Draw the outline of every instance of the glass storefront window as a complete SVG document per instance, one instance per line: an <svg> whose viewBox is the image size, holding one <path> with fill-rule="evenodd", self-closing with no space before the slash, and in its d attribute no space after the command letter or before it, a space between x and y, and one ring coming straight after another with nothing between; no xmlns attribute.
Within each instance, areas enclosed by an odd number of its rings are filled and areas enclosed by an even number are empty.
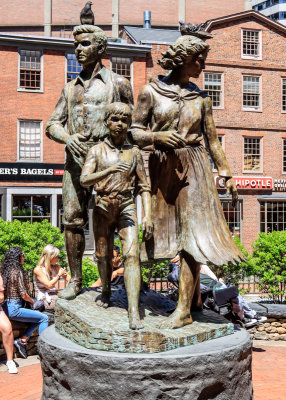
<svg viewBox="0 0 286 400"><path fill-rule="evenodd" d="M35 195L31 196L27 195L13 195L13 211L12 213L14 221L16 219L22 222L28 221L32 223L33 222L40 222L45 219L51 222L51 196L47 195Z"/></svg>
<svg viewBox="0 0 286 400"><path fill-rule="evenodd" d="M260 204L260 231L262 232L269 233L273 231L277 231L286 230L286 201L262 201Z"/></svg>
<svg viewBox="0 0 286 400"><path fill-rule="evenodd" d="M239 200L234 208L232 204L232 200L226 199L220 199L227 224L232 235L232 236L240 238L241 234L242 216L242 202L243 201Z"/></svg>

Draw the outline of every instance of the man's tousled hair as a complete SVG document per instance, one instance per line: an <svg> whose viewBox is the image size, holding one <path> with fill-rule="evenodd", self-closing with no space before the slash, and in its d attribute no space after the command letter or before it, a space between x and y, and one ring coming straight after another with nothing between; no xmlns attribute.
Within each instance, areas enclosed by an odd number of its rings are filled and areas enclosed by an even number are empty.
<svg viewBox="0 0 286 400"><path fill-rule="evenodd" d="M90 33L94 35L96 43L104 48L104 52L105 51L107 44L107 37L103 30L100 28L96 26L92 25L79 25L74 28L73 32L73 36L75 37L83 33Z"/></svg>

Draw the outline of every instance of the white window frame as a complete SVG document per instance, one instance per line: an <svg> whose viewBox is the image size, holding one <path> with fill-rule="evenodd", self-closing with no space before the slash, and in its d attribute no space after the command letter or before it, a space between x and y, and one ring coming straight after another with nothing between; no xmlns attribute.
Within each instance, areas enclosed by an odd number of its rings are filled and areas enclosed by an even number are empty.
<svg viewBox="0 0 286 400"><path fill-rule="evenodd" d="M221 102L220 106L214 106L212 103L212 108L215 109L224 109L224 72L220 71L204 71L203 78L203 86L205 91L205 74L217 74L221 75Z"/></svg>
<svg viewBox="0 0 286 400"><path fill-rule="evenodd" d="M285 89L286 87L286 77L284 76L282 76L281 79L281 113L286 113L286 90L285 93L285 110L283 110L283 81L285 81Z"/></svg>
<svg viewBox="0 0 286 400"><path fill-rule="evenodd" d="M42 120L32 119L27 119L21 118L17 120L17 161L25 163L25 162L30 163L38 163L43 162L43 122ZM36 122L40 123L40 138L41 142L40 146L40 150L41 156L40 154L40 159L35 160L29 159L20 159L20 123L22 122Z"/></svg>
<svg viewBox="0 0 286 400"><path fill-rule="evenodd" d="M263 100L262 91L262 75L253 74L247 73L242 73L242 100L241 98L242 104L242 111L253 112L262 112L263 107L262 104L262 98ZM252 77L259 78L259 107L257 108L244 106L243 102L244 88L244 77Z"/></svg>
<svg viewBox="0 0 286 400"><path fill-rule="evenodd" d="M263 137L261 136L242 136L243 140L242 159L242 172L245 174L259 174L263 173ZM245 155L244 151L245 139L259 139L260 141L260 166L259 170L245 170L244 167L244 155Z"/></svg>
<svg viewBox="0 0 286 400"><path fill-rule="evenodd" d="M42 49L32 48L28 46L26 47L19 47L18 50L18 71L17 76L18 74L17 83L17 91L21 92L38 93L43 93L44 91L44 83L43 85L44 79L43 80L44 72L44 62L43 58L44 58ZM28 89L21 87L20 86L20 68L21 58L20 54L21 50L32 51L38 51L41 53L40 60L41 65L40 84L40 88L38 89Z"/></svg>
<svg viewBox="0 0 286 400"><path fill-rule="evenodd" d="M262 30L255 29L241 28L241 58L243 59L262 60ZM259 34L259 43L258 47L259 51L259 55L258 56L250 55L244 55L243 50L243 34L245 31L258 32Z"/></svg>
<svg viewBox="0 0 286 400"><path fill-rule="evenodd" d="M133 75L134 77L133 70L133 57L128 55L117 54L113 54L111 55L110 56L110 71L112 71L112 56L114 57L129 58L130 60L130 73L131 77L130 79L130 83L133 89ZM121 76L123 76L122 74Z"/></svg>
<svg viewBox="0 0 286 400"><path fill-rule="evenodd" d="M65 83L68 83L67 78L68 68L68 64L67 55L69 54L73 54L73 52L71 51L66 51L65 54Z"/></svg>
<svg viewBox="0 0 286 400"><path fill-rule="evenodd" d="M284 168L284 146L285 148L285 162L286 160L286 137L282 138L282 174L285 175L286 173L286 164L285 167L285 171Z"/></svg>

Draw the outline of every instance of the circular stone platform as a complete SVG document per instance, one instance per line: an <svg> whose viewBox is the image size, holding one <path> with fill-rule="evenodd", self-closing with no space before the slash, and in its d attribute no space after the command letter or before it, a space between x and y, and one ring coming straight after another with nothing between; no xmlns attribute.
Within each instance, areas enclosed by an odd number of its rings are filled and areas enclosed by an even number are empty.
<svg viewBox="0 0 286 400"><path fill-rule="evenodd" d="M252 382L251 377L252 344L249 334L243 329L237 331L233 334L209 341L161 353L149 354L119 353L86 349L61 336L55 330L53 325L42 333L38 342L38 347L42 366L44 382L42 400L124 400L128 399L137 400L209 400L253 400Z"/></svg>

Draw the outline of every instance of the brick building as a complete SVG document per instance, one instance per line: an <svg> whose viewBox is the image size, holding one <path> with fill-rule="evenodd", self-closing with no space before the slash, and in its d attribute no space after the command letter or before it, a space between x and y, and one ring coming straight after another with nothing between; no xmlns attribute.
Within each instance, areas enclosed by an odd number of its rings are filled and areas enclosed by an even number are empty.
<svg viewBox="0 0 286 400"><path fill-rule="evenodd" d="M0 155L0 216L7 220L17 219L32 222L47 219L55 226L61 227L62 203L62 192L61 185L64 163L64 146L48 139L44 133L45 125L51 114L59 97L64 84L75 77L80 70L75 58L72 39L44 37L0 33L0 73L3 81L0 87L1 108L0 127L1 146ZM146 53L150 52L152 46L109 42L107 48L107 56L103 59L104 64L116 72L124 75L131 80L135 96L137 96L140 88L146 81ZM87 227L87 247L93 247L92 237Z"/></svg>
<svg viewBox="0 0 286 400"><path fill-rule="evenodd" d="M251 8L251 0L162 0L158 1L146 0L133 0L131 5L130 0L106 0L104 1L95 1L92 7L95 15L95 24L104 29L108 36L117 38L124 25L137 26L142 26L143 22L143 14L144 10L150 10L152 14L152 27L167 27L177 29L179 20L197 23L207 20L243 11ZM10 0L1 0L0 5L0 31L4 32L54 36L71 37L72 26L79 24L79 13L85 3L85 0L31 0L27 1L13 0L13 8Z"/></svg>
<svg viewBox="0 0 286 400"><path fill-rule="evenodd" d="M284 56L286 48L286 28L255 11L248 11L210 20L206 29L214 35L209 42L211 47L205 71L196 83L207 90L213 99L215 120L219 137L225 150L239 189L239 206L234 210L225 195L222 182L218 179L217 183L228 223L233 233L240 237L248 249L260 231L284 230L286 222L286 140L285 118L286 108L286 70ZM72 40L67 38L51 37L41 37L4 33L0 35L0 69L4 78L0 90L2 103L0 131L3 145L0 153L1 205L1 215L6 219L21 218L25 219L48 218L55 225L61 225L61 176L49 176L50 170L60 175L64 160L63 146L48 140L43 133L43 128L54 107L64 83L76 74L77 66L73 57ZM173 43L180 34L176 29L148 29L126 26L123 37L127 43L109 42L108 53L104 63L132 80L135 100L140 88L153 75L166 73L157 64L158 59L169 44ZM20 177L17 173L26 167L22 164L31 165L29 177L28 172ZM23 215L23 203L27 211L31 215ZM33 72L25 73L25 68L32 68ZM27 75L35 77L27 83ZM37 88L28 88L35 84ZM29 147L29 141L34 143Z"/></svg>

